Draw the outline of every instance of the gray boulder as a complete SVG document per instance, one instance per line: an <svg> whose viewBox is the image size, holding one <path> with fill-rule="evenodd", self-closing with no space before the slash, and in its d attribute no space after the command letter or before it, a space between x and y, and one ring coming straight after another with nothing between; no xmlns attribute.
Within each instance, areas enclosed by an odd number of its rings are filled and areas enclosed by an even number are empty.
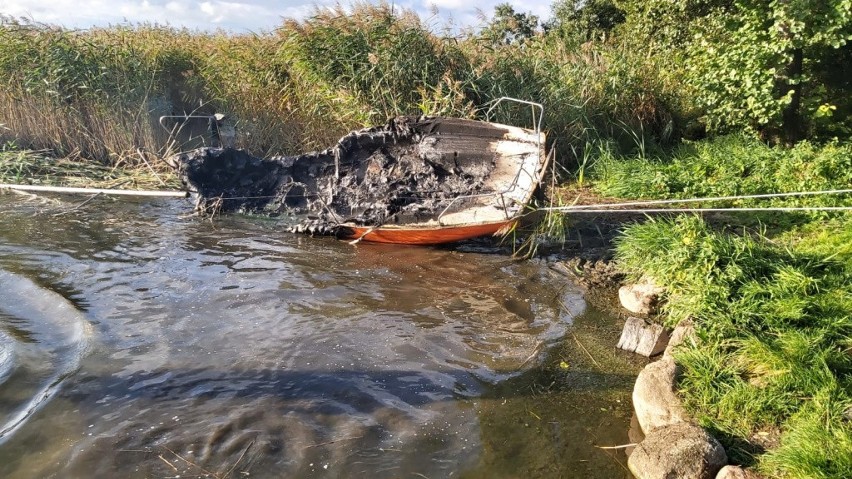
<svg viewBox="0 0 852 479"><path fill-rule="evenodd" d="M723 447L713 437L700 427L689 423L679 423L656 429L646 436L645 440L638 445L628 459L628 467L637 479L714 479L719 470L727 463L727 457Z"/></svg>
<svg viewBox="0 0 852 479"><path fill-rule="evenodd" d="M716 479L762 479L762 476L747 469L737 466L729 465L722 468L716 476Z"/></svg>
<svg viewBox="0 0 852 479"><path fill-rule="evenodd" d="M690 344L694 344L697 339L694 324L689 320L684 320L679 323L672 332L664 352L664 357L671 357L674 350L679 346L685 343Z"/></svg>
<svg viewBox="0 0 852 479"><path fill-rule="evenodd" d="M660 287L655 285L653 281L649 279L644 279L636 284L622 286L618 292L620 302L623 307L634 314L645 315L649 315L656 311L660 296L664 290Z"/></svg>
<svg viewBox="0 0 852 479"><path fill-rule="evenodd" d="M669 335L665 329L661 324L649 322L643 319L635 317L629 317L626 322L617 346L618 348L633 352L648 357L656 355L664 351L669 341Z"/></svg>
<svg viewBox="0 0 852 479"><path fill-rule="evenodd" d="M665 358L646 365L637 377L632 396L633 403L639 423L643 431L647 434L654 429L688 420L688 416L676 394L675 386L679 368L671 357Z"/></svg>

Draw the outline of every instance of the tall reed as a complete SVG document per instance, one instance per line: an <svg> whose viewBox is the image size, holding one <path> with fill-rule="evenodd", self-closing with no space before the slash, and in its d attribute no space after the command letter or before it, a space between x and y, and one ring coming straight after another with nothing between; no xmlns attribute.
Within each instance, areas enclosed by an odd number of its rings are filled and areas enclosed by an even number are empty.
<svg viewBox="0 0 852 479"><path fill-rule="evenodd" d="M618 149L631 149L637 132L659 142L676 133L681 106L676 79L662 72L660 61L616 41L576 44L555 35L539 35L519 45L496 44L474 32L454 38L437 35L413 12L383 4L358 3L348 8L319 9L303 21L287 20L273 32L244 35L195 32L147 24L74 31L4 18L0 23L0 122L0 140L15 140L23 146L110 163L135 161L138 151L161 156L176 148L187 148L197 143L176 143L156 121L160 115L224 113L237 128L237 145L263 156L324 148L351 129L381 123L391 116L424 114L482 118L492 99L507 95L545 104L545 129L559 149L558 160L572 168L589 156L583 145L610 141ZM533 121L527 109L507 108L497 111L494 120L529 127ZM203 134L204 122L184 125L185 130Z"/></svg>

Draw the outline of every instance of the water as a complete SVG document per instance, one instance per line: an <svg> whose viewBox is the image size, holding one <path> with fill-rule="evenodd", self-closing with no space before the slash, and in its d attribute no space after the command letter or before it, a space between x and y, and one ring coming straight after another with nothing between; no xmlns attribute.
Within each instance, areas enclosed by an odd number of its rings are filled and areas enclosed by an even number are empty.
<svg viewBox="0 0 852 479"><path fill-rule="evenodd" d="M184 217L191 207L181 200L136 201L99 199L76 211L77 197L48 202L0 194L0 478L55 477L627 477L622 456L593 446L627 443L630 389L639 364L613 349L617 323L587 308L578 289L540 263L514 262L505 255L476 253L473 248L433 249L346 243L280 233L276 221L230 216L213 222Z"/></svg>

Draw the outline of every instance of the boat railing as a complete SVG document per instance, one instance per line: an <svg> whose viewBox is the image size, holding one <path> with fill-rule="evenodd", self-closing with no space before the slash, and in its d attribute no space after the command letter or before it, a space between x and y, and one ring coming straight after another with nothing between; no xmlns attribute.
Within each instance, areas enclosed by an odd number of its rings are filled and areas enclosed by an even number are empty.
<svg viewBox="0 0 852 479"><path fill-rule="evenodd" d="M485 115L487 121L491 121L491 114L498 105L504 101L513 102L530 106L533 125L532 125L537 137L537 145L541 151L541 127L543 120L544 109L542 104L535 102L504 96L490 102L490 106ZM538 108L538 117L536 120L535 109Z"/></svg>

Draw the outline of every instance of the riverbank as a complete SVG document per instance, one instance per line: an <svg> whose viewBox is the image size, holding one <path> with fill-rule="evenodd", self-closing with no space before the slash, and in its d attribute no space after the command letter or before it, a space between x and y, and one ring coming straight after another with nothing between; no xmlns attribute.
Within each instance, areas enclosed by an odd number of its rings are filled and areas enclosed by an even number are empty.
<svg viewBox="0 0 852 479"><path fill-rule="evenodd" d="M723 444L732 463L744 465L769 477L850 477L852 465L848 452L852 447L852 396L849 375L852 370L849 348L852 343L852 248L852 215L841 213L763 213L758 215L731 212L702 218L697 216L657 217L625 226L614 242L614 262L631 282L647 276L666 289L660 318L669 328L687 319L695 325L697 342L680 347L673 356L682 371L676 382L677 393L688 413ZM833 143L820 147L804 144L790 151L770 148L741 136L685 146L668 157L601 158L594 183L595 192L629 198L674 198L847 188L852 183L849 145ZM849 194L773 201L772 206L852 206ZM740 200L729 205L755 205Z"/></svg>

